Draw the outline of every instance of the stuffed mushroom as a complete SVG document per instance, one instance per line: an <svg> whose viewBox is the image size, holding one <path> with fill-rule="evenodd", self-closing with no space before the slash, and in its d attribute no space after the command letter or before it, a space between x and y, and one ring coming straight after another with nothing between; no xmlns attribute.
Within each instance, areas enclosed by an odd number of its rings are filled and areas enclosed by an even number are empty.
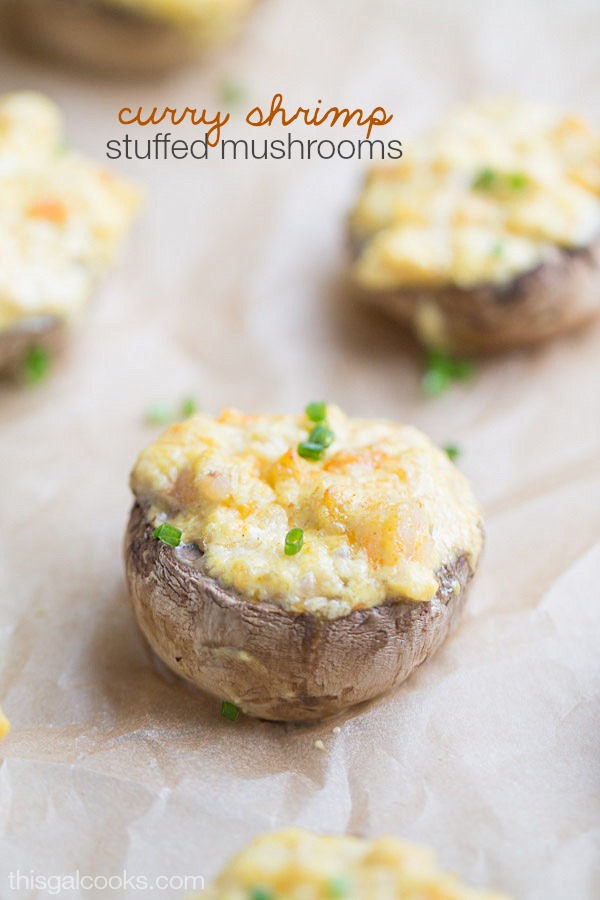
<svg viewBox="0 0 600 900"><path fill-rule="evenodd" d="M113 260L137 208L138 194L133 187L85 159L65 145L61 113L52 101L37 92L19 92L0 97L0 305L0 370L20 372L29 359L35 372L36 359L59 344L67 325L77 319L85 307L99 277Z"/></svg>
<svg viewBox="0 0 600 900"><path fill-rule="evenodd" d="M234 857L202 896L210 900L330 900L334 898L361 900L508 900L504 895L468 887L452 874L443 872L437 866L434 853L428 848L407 844L392 836L383 836L370 840L349 836L321 835L296 827L258 837Z"/></svg>
<svg viewBox="0 0 600 900"><path fill-rule="evenodd" d="M125 555L131 601L140 626L152 648L166 664L195 685L257 717L274 720L308 720L329 716L396 686L441 645L458 616L480 555L482 532L479 509L465 478L443 453L415 428L378 420L350 419L334 406L310 403L304 415L246 415L227 409L216 419L199 414L171 427L139 456L130 480L135 499L126 536Z"/></svg>
<svg viewBox="0 0 600 900"><path fill-rule="evenodd" d="M493 351L541 342L589 321L600 309L600 134L582 119L506 100L472 105L458 111L423 141L407 146L404 158L394 166L379 166L370 173L350 221L354 253L353 276L365 300L380 307L410 326L426 346L452 352Z"/></svg>
<svg viewBox="0 0 600 900"><path fill-rule="evenodd" d="M10 0L9 7L13 28L19 40L46 53L98 69L109 71L153 73L182 63L229 38L244 21L257 0Z"/></svg>

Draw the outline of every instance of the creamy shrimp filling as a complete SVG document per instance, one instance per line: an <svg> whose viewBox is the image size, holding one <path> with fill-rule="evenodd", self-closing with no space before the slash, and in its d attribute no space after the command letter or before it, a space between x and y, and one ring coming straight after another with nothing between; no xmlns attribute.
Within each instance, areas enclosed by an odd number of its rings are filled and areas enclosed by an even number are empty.
<svg viewBox="0 0 600 900"><path fill-rule="evenodd" d="M0 331L9 328L23 319L44 315L68 320L78 313L87 301L98 277L112 260L137 208L137 191L105 170L84 159L65 145L60 112L53 102L37 92L21 92L0 97Z"/></svg>
<svg viewBox="0 0 600 900"><path fill-rule="evenodd" d="M336 897L367 900L484 900L503 900L499 894L469 888L456 877L439 869L433 853L427 848L406 844L394 837L384 836L371 840L348 836L318 835L297 828L260 836L232 859L208 891L208 900L239 900L250 897L267 897L271 900L326 900Z"/></svg>
<svg viewBox="0 0 600 900"><path fill-rule="evenodd" d="M335 439L318 460L301 457L297 448L306 440L312 424L303 416L247 416L228 409L216 420L200 414L172 427L140 455L132 475L132 489L155 526L164 520L181 531L183 544L195 543L203 550L202 567L207 574L255 601L274 600L290 610L320 613L332 618L398 597L429 602L439 589L437 570L465 553L474 569L481 545L478 508L466 480L439 449L416 429L384 421L351 419L330 405L327 418ZM300 551L286 554L286 537L292 529L302 529L303 539Z"/></svg>
<svg viewBox="0 0 600 900"><path fill-rule="evenodd" d="M388 289L400 286L441 286L453 283L465 289L483 283L503 283L555 256L557 247L583 247L600 238L600 135L581 119L510 101L497 101L464 107L423 140L407 146L404 158L393 167L381 166L371 172L352 218L352 229L362 249L355 265L355 278L367 289Z"/></svg>

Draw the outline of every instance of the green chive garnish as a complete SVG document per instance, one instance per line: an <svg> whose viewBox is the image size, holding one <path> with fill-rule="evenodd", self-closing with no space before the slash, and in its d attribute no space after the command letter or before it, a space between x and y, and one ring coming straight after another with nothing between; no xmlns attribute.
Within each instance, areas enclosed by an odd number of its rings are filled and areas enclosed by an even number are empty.
<svg viewBox="0 0 600 900"><path fill-rule="evenodd" d="M51 361L51 356L49 352L46 348L39 346L33 346L26 352L23 362L23 370L25 381L31 385L38 384L46 378L49 372Z"/></svg>
<svg viewBox="0 0 600 900"><path fill-rule="evenodd" d="M250 889L249 900L274 900L275 896L272 890L266 887L260 886L255 886Z"/></svg>
<svg viewBox="0 0 600 900"><path fill-rule="evenodd" d="M475 190L481 190L488 191L508 188L509 190L519 191L525 189L529 184L529 177L524 173L519 172L505 173L498 172L487 167L480 170L473 179L472 186Z"/></svg>
<svg viewBox="0 0 600 900"><path fill-rule="evenodd" d="M321 423L316 425L312 430L309 436L308 442L314 444L320 445L324 448L328 448L335 438L334 432L325 424Z"/></svg>
<svg viewBox="0 0 600 900"><path fill-rule="evenodd" d="M444 450L450 460L453 461L457 459L460 455L460 448L456 445L451 444L444 446Z"/></svg>
<svg viewBox="0 0 600 900"><path fill-rule="evenodd" d="M174 417L174 411L168 404L156 403L148 408L145 414L145 419L147 423L154 425L164 425L172 421Z"/></svg>
<svg viewBox="0 0 600 900"><path fill-rule="evenodd" d="M219 90L221 103L226 106L237 106L244 100L246 93L242 85L238 82L229 78L222 82Z"/></svg>
<svg viewBox="0 0 600 900"><path fill-rule="evenodd" d="M305 409L305 413L310 420L316 423L324 422L326 415L327 407L326 403L321 401L322 402L312 402L307 405Z"/></svg>
<svg viewBox="0 0 600 900"><path fill-rule="evenodd" d="M298 553L302 549L304 536L302 528L293 528L286 534L284 549L286 555L292 556Z"/></svg>
<svg viewBox="0 0 600 900"><path fill-rule="evenodd" d="M321 444L313 443L309 441L304 441L299 444L297 448L298 453L301 457L317 461L322 459L326 448Z"/></svg>
<svg viewBox="0 0 600 900"><path fill-rule="evenodd" d="M222 701L221 713L222 717L230 721L235 721L239 718L240 710L236 705L232 703L227 701Z"/></svg>
<svg viewBox="0 0 600 900"><path fill-rule="evenodd" d="M449 386L450 380L446 372L441 369L435 368L429 368L423 376L421 383L422 390L425 395L429 397L441 396Z"/></svg>
<svg viewBox="0 0 600 900"><path fill-rule="evenodd" d="M521 190L528 186L529 180L527 176L523 173L516 172L511 174L507 177L508 185L514 190Z"/></svg>
<svg viewBox="0 0 600 900"><path fill-rule="evenodd" d="M191 396L183 399L181 403L179 415L176 408L171 404L159 402L150 406L145 413L145 419L147 423L154 425L165 425L175 421L178 417L187 418L198 412L199 406L197 400Z"/></svg>
<svg viewBox="0 0 600 900"><path fill-rule="evenodd" d="M326 448L330 446L335 437L334 432L330 429L325 420L327 411L327 404L321 401L309 403L305 408L305 413L310 420L315 423L309 435L308 440L300 443L297 449L300 456L308 459L319 460L323 457Z"/></svg>
<svg viewBox="0 0 600 900"><path fill-rule="evenodd" d="M450 377L454 380L458 380L462 381L470 379L474 373L474 366L470 361L463 359L454 359L450 358L447 364L449 368Z"/></svg>
<svg viewBox="0 0 600 900"><path fill-rule="evenodd" d="M351 883L349 878L345 876L340 876L330 881L327 886L328 896L332 898L338 898L346 896L349 892L351 887Z"/></svg>
<svg viewBox="0 0 600 900"><path fill-rule="evenodd" d="M487 167L480 170L475 177L472 183L472 187L477 190L490 190L495 187L498 179L497 173L492 169Z"/></svg>
<svg viewBox="0 0 600 900"><path fill-rule="evenodd" d="M198 404L194 397L188 397L183 400L181 409L183 417L187 418L193 415L198 412Z"/></svg>
<svg viewBox="0 0 600 900"><path fill-rule="evenodd" d="M154 530L153 537L173 547L177 547L181 542L182 531L168 523L164 522Z"/></svg>
<svg viewBox="0 0 600 900"><path fill-rule="evenodd" d="M428 396L438 396L444 392L454 380L465 380L473 376L474 370L472 363L467 360L457 359L439 350L431 350L427 352L426 363L426 370L421 383L423 392Z"/></svg>

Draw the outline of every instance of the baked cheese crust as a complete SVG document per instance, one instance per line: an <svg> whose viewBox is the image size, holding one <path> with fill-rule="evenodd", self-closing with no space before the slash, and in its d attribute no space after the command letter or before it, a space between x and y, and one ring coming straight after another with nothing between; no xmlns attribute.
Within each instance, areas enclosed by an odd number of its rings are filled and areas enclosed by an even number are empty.
<svg viewBox="0 0 600 900"><path fill-rule="evenodd" d="M252 601L274 601L295 612L312 612L332 619L400 597L416 601L431 601L439 588L438 571L464 554L474 572L482 543L479 509L465 478L440 449L415 428L386 421L351 419L334 406L327 407L327 418L336 438L319 461L300 457L297 445L307 440L312 424L304 415L246 415L226 409L217 420L200 414L170 428L140 455L131 477L132 490L153 525L165 521L182 531L183 544L196 544L204 552L200 563L205 573ZM303 529L303 549L289 557L284 550L286 534L295 528Z"/></svg>

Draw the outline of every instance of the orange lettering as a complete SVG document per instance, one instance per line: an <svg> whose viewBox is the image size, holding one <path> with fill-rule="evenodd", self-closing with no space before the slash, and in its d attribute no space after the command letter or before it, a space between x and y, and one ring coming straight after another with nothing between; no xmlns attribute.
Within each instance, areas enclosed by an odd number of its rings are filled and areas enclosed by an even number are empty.
<svg viewBox="0 0 600 900"><path fill-rule="evenodd" d="M265 114L259 105L255 107L246 115L246 122L253 127L270 126L275 123L277 115L281 117L281 124L286 127L301 117L307 126L319 126L324 124L329 120L330 128L339 123L345 128L354 120L359 127L367 127L367 139L369 138L374 127L387 124L393 120L393 114L388 115L383 107L376 107L368 115L360 108L355 109L332 107L321 113L320 99L314 111L301 106L293 113L288 113L283 105L283 97L281 93L276 93L272 99L269 112Z"/></svg>

